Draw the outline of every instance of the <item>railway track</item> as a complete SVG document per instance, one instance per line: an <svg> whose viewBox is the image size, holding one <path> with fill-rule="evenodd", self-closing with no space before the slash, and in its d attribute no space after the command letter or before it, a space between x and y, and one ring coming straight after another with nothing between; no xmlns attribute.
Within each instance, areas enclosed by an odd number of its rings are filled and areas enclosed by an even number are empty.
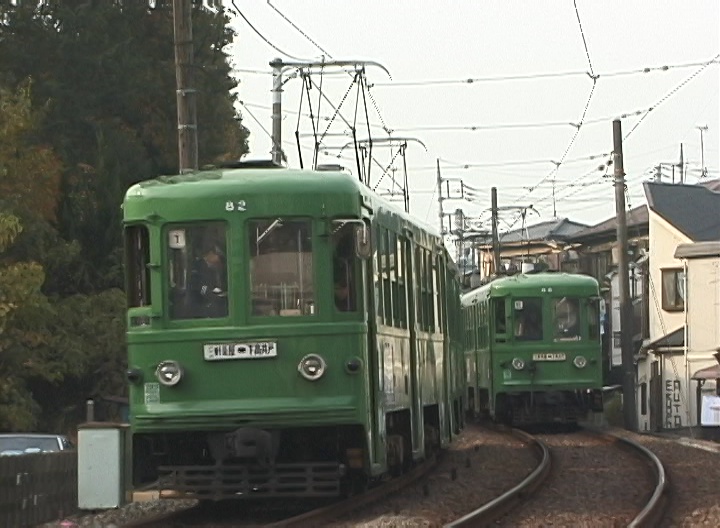
<svg viewBox="0 0 720 528"><path fill-rule="evenodd" d="M291 528L307 526L319 526L349 514L358 509L380 501L416 483L436 467L439 459L434 456L405 474L374 487L363 493L334 502L324 503L308 510L306 501L285 501L278 509L277 502L257 503L233 503L234 508L199 504L184 510L161 514L122 525L128 528L191 527L214 527L227 526L240 527L247 526L271 528ZM299 510L305 510L300 513L295 512Z"/></svg>
<svg viewBox="0 0 720 528"><path fill-rule="evenodd" d="M548 453L553 459L552 472L548 466L542 487L528 479L493 502L501 504L488 503L465 517L446 526L482 526L486 525L516 527L547 525L617 526L619 522L628 526L640 528L657 526L662 518L669 492L669 483L662 463L651 451L630 439L591 429L587 429L570 433L554 434L533 434L535 440L546 446ZM511 506L514 512L500 518L498 513L507 512ZM531 495L533 488L538 492ZM533 473L540 473L540 467Z"/></svg>
<svg viewBox="0 0 720 528"><path fill-rule="evenodd" d="M309 505L305 502L267 503L266 508L246 506L244 510L228 513L194 508L181 514L167 515L124 526L221 527L274 527L315 526L346 527L356 525L413 525L421 523L444 527L569 525L608 526L625 525L635 527L657 526L662 517L668 493L668 482L662 463L646 448L623 437L588 429L569 433L530 433L502 427L474 428L470 427L462 449L443 453L441 464L434 459L416 468L412 472L348 499L328 504ZM525 463L511 464L524 456ZM429 511L443 509L434 517ZM473 503L479 506L468 512Z"/></svg>

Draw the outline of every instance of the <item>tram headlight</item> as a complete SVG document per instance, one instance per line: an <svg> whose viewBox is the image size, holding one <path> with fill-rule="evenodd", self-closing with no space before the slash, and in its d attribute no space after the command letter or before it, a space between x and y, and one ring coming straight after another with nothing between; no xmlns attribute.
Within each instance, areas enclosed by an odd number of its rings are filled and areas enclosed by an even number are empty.
<svg viewBox="0 0 720 528"><path fill-rule="evenodd" d="M315 381L321 378L325 372L327 366L323 358L316 354L309 354L302 358L298 366L299 373L306 379L311 381Z"/></svg>
<svg viewBox="0 0 720 528"><path fill-rule="evenodd" d="M183 369L178 362L171 360L165 360L158 364L155 374L160 383L166 386L176 386L181 380L184 373Z"/></svg>
<svg viewBox="0 0 720 528"><path fill-rule="evenodd" d="M516 370L523 370L525 366L525 363L523 359L519 358L514 358L511 363L513 368Z"/></svg>
<svg viewBox="0 0 720 528"><path fill-rule="evenodd" d="M587 360L584 356L580 355L578 355L573 359L573 363L576 367L580 369L584 368L587 364Z"/></svg>

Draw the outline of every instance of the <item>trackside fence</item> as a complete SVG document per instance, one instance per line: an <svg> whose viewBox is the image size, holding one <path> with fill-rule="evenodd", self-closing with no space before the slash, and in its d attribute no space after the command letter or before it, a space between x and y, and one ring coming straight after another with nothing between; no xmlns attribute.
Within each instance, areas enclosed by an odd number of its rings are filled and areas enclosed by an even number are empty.
<svg viewBox="0 0 720 528"><path fill-rule="evenodd" d="M0 456L0 527L23 527L32 526L58 519L76 512L78 508L77 485L78 460L76 450L56 453L30 454L17 456Z"/></svg>

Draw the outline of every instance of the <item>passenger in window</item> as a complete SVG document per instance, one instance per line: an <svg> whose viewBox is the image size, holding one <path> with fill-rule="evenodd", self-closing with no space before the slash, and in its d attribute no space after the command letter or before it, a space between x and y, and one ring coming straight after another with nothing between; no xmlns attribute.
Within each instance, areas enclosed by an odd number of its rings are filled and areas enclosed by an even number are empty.
<svg viewBox="0 0 720 528"><path fill-rule="evenodd" d="M197 317L222 317L227 315L227 294L225 285L226 269L223 252L215 245L209 245L203 252L202 257L196 260L191 275L191 292Z"/></svg>
<svg viewBox="0 0 720 528"><path fill-rule="evenodd" d="M542 319L538 309L531 305L527 305L525 309L515 313L518 321L515 334L515 337L520 340L542 340Z"/></svg>

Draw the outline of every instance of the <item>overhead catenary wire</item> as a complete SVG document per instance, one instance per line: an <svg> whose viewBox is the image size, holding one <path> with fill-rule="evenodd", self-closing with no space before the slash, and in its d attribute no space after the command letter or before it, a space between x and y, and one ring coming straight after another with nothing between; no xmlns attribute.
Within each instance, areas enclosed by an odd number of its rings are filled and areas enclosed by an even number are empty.
<svg viewBox="0 0 720 528"><path fill-rule="evenodd" d="M270 0L267 0L267 4L287 22L299 33L305 38L326 56L329 58L334 58L331 54L321 46L274 5L272 4ZM389 134L393 133L386 124L378 106L370 90L371 85L366 84L367 90L367 94L376 112L384 130ZM347 70L347 74L354 76L355 74Z"/></svg>
<svg viewBox="0 0 720 528"><path fill-rule="evenodd" d="M270 0L267 0L267 4L287 22L298 32L308 40L312 44L328 57L332 58L332 56L306 33L300 28L274 5L272 4Z"/></svg>
<svg viewBox="0 0 720 528"><path fill-rule="evenodd" d="M594 73L586 38L583 30L579 12L578 9L576 0L573 0L576 15L583 43L587 58L590 71L590 77L595 80L597 79Z"/></svg>
<svg viewBox="0 0 720 528"><path fill-rule="evenodd" d="M717 62L720 58L720 54L718 54L712 59L704 63L701 67L671 90L651 107L650 107L640 119L626 135L623 139L623 141L627 140L630 135L634 132L647 117L650 113L671 97L706 69L710 65Z"/></svg>
<svg viewBox="0 0 720 528"><path fill-rule="evenodd" d="M512 129L526 129L539 128L562 127L572 127L577 130L581 124L585 125L611 122L619 117L624 119L633 116L639 116L648 111L648 108L626 112L619 113L608 116L588 120L584 119L589 102L588 98L581 123L578 123L567 120L559 121L531 122L525 123L512 123L481 125L428 125L396 128L395 131L401 132L416 131L473 131ZM595 85L592 86L594 91Z"/></svg>
<svg viewBox="0 0 720 528"><path fill-rule="evenodd" d="M235 0L230 0L236 12L245 22L262 40L276 51L281 54L295 60L301 61L305 61L306 59L295 56L284 51L277 46L264 36L249 20L237 6Z"/></svg>
<svg viewBox="0 0 720 528"><path fill-rule="evenodd" d="M481 77L471 77L459 79L435 79L382 82L373 83L373 87L388 87L386 88L421 86L458 85L470 85L479 83L517 81L582 76L592 76L593 74L585 70L574 70L559 72L546 72L531 74L498 75ZM603 78L644 74L656 72L666 72L671 70L695 67L707 64L707 60L668 65L638 68L600 73L595 75L598 79ZM720 63L717 57L710 60L709 63Z"/></svg>

